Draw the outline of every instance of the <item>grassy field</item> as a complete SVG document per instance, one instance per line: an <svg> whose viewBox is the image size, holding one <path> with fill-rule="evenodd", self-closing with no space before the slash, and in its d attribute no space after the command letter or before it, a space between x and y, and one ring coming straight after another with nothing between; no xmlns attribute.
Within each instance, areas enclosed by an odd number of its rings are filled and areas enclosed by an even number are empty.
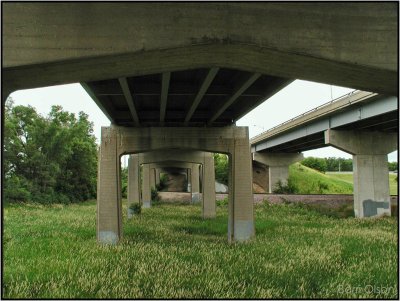
<svg viewBox="0 0 400 301"><path fill-rule="evenodd" d="M327 173L327 176L333 179L338 179L346 182L352 185L353 185L353 174L351 173ZM389 180L390 194L393 195L397 195L398 193L398 187L397 174L389 174Z"/></svg>
<svg viewBox="0 0 400 301"><path fill-rule="evenodd" d="M4 212L3 260L3 297L8 298L386 298L398 298L397 273L398 252L397 231L397 219L390 217L375 219L331 218L298 205L272 205L265 203L255 207L256 238L247 243L228 245L227 240L227 206L217 206L217 218L213 220L201 220L201 206L164 204L144 209L141 217L128 221L125 214L126 206L124 201L124 239L118 246L99 246L95 239L95 201L80 204L44 206L31 204L21 205L5 205Z"/></svg>
<svg viewBox="0 0 400 301"><path fill-rule="evenodd" d="M304 166L299 163L294 163L289 168L289 177L292 179L299 190L298 193L303 194L319 194L323 193L328 194L353 194L353 185L342 179L338 178L334 178L310 168Z"/></svg>
<svg viewBox="0 0 400 301"><path fill-rule="evenodd" d="M302 165L299 163L294 163L289 168L289 175L294 181L294 182L299 189L299 194L317 194L321 193L330 194L353 194L353 177L352 173L328 173L324 174ZM397 189L398 183L396 179L398 175L392 174L389 175L390 195L398 195Z"/></svg>

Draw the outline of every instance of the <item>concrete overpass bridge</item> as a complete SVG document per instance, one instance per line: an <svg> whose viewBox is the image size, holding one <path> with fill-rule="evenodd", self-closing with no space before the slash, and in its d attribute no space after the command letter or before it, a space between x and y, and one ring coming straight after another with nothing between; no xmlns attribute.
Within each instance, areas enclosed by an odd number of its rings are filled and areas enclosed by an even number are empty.
<svg viewBox="0 0 400 301"><path fill-rule="evenodd" d="M387 154L398 149L398 97L382 95L373 92L355 91L300 115L257 136L250 140L253 159L269 166L269 193L279 180L285 183L288 177L288 166L292 163L299 161L303 158L301 152L331 145L353 155L354 173L355 214L360 217L376 215L382 213L390 213L390 205L387 160Z"/></svg>
<svg viewBox="0 0 400 301"><path fill-rule="evenodd" d="M120 156L167 149L194 150L225 153L229 155L230 169L230 190L228 232L228 241L244 241L254 236L254 224L251 183L251 165L248 128L234 126L236 120L293 80L302 79L372 91L395 96L398 90L397 66L398 14L396 3L141 3L8 3L2 5L3 54L2 77L2 110L7 96L16 90L80 82L111 121L111 126L102 129L99 163L98 184L97 237L101 243L116 243L122 238L122 217L119 186Z"/></svg>

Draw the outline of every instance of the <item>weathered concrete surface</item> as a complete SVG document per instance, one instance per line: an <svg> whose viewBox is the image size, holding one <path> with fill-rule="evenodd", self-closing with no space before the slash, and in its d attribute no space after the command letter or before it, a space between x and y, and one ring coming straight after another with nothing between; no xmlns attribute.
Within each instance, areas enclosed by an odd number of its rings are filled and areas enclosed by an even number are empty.
<svg viewBox="0 0 400 301"><path fill-rule="evenodd" d="M216 218L216 208L215 199L216 201L215 192L215 174L214 159L213 155L209 153L205 153L203 169L204 173L203 181L204 185L203 198L202 208L203 218Z"/></svg>
<svg viewBox="0 0 400 301"><path fill-rule="evenodd" d="M200 165L198 164L192 164L191 173L191 192L194 193L199 193L200 191Z"/></svg>
<svg viewBox="0 0 400 301"><path fill-rule="evenodd" d="M398 11L396 3L194 3L3 3L3 76L7 86L13 90L59 84L155 73L166 71L217 66L250 71L290 78L297 78L396 95L397 91L397 63ZM119 16L111 22L105 22L111 16Z"/></svg>
<svg viewBox="0 0 400 301"><path fill-rule="evenodd" d="M150 208L151 206L151 188L150 181L151 183L150 176L151 176L150 171L150 167L148 164L144 164L141 166L142 172L142 190L141 188L142 193L142 197L141 201L143 208Z"/></svg>
<svg viewBox="0 0 400 301"><path fill-rule="evenodd" d="M137 155L131 155L128 159L128 177L127 194L128 214L128 218L131 218L133 214L133 210L129 208L131 204L140 202L140 186L139 168L140 168L139 164L139 160Z"/></svg>
<svg viewBox="0 0 400 301"><path fill-rule="evenodd" d="M238 127L234 126L221 128L176 128L172 127L148 128L128 128L114 126L102 128L102 140L101 149L102 155L99 160L98 211L98 231L111 229L114 233L113 242L118 242L121 236L120 217L120 189L117 189L118 183L110 190L107 185L111 181L118 181L119 177L116 166L119 166L119 158L123 155L170 149L181 150L201 150L207 152L214 152L225 153L229 155L229 176L230 192L228 223L228 242L245 241L254 236L254 225L251 168L251 161L249 140L247 127ZM148 182L143 188L148 187L150 181L144 164L143 173L143 183ZM108 239L99 239L99 242L108 243ZM143 192L143 199L149 197ZM103 171L106 176L102 175ZM214 189L214 182L212 188Z"/></svg>
<svg viewBox="0 0 400 301"><path fill-rule="evenodd" d="M253 160L261 163L268 166L269 173L268 178L268 192L271 193L279 181L284 185L287 185L287 180L289 176L289 165L296 162L301 161L304 157L302 153L262 153L254 152L253 155Z"/></svg>
<svg viewBox="0 0 400 301"><path fill-rule="evenodd" d="M347 152L353 154L354 202L354 208L355 216L360 217L365 217L387 215L391 215L391 211L389 190L388 163L387 154L397 149L397 145L398 133L393 133L371 132L329 130L325 132L325 143Z"/></svg>
<svg viewBox="0 0 400 301"><path fill-rule="evenodd" d="M102 136L99 155L98 175L97 196L97 238L100 243L111 244L115 244L122 238L122 216L121 193L120 170L120 163L117 148L117 137L112 134L112 130L109 128L102 128Z"/></svg>

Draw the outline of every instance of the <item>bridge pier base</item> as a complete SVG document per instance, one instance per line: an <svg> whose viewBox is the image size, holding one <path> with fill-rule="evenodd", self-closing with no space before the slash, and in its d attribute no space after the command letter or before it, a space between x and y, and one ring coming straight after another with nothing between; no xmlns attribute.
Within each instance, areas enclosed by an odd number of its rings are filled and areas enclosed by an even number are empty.
<svg viewBox="0 0 400 301"><path fill-rule="evenodd" d="M300 161L304 158L303 154L299 153L263 153L255 152L253 155L253 160L261 163L268 166L269 174L268 181L269 179L268 188L268 192L272 193L279 180L283 185L287 185L287 180L289 176L289 165L296 162Z"/></svg>
<svg viewBox="0 0 400 301"><path fill-rule="evenodd" d="M354 199L354 212L356 217L369 217L387 215L391 216L388 163L387 154L397 149L397 133L369 132L328 130L325 133L325 143L352 154L353 158Z"/></svg>

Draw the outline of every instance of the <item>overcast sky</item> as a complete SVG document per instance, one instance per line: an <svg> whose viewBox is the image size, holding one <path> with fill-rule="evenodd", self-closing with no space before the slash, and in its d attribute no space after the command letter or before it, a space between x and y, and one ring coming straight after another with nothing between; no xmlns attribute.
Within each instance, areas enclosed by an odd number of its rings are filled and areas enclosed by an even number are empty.
<svg viewBox="0 0 400 301"><path fill-rule="evenodd" d="M329 101L352 91L352 89L305 81L300 80L296 80L249 113L237 122L237 126L249 126L250 138L289 119L294 117ZM16 105L31 105L41 114L45 116L49 113L52 105L61 105L64 110L77 114L81 110L89 115L89 120L94 123L94 133L99 143L101 126L109 126L110 122L84 90L79 84L65 85L16 91L11 96ZM327 157L338 157L351 158L351 155L331 147L327 147L319 149L304 152L304 156ZM389 153L389 161L397 161L397 152Z"/></svg>

